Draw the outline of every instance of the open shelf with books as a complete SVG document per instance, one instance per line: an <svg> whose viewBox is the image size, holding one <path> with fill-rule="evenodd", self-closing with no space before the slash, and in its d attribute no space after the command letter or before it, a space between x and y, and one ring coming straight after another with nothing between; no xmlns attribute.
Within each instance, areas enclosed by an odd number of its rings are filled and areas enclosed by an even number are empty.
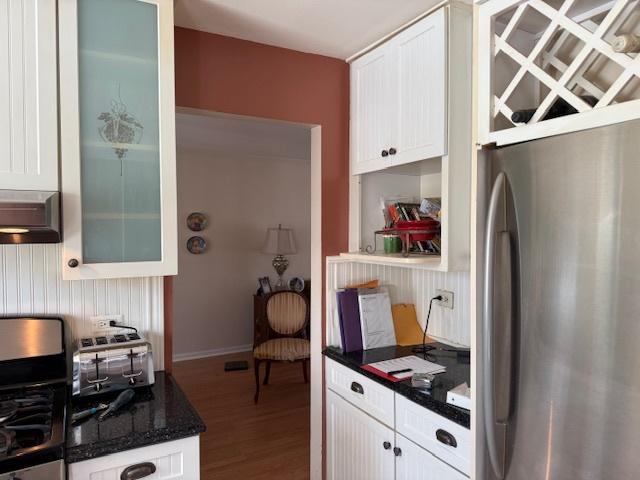
<svg viewBox="0 0 640 480"><path fill-rule="evenodd" d="M350 218L350 250L340 255L346 259L361 262L424 268L439 271L466 271L469 267L469 218L470 164L464 161L469 157L461 156L455 161L448 155L356 176L352 178Z"/></svg>

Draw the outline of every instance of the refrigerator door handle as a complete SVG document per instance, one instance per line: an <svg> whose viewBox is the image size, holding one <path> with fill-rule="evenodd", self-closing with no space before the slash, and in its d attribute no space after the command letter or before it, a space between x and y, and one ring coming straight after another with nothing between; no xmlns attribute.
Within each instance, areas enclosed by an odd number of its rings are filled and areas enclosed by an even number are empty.
<svg viewBox="0 0 640 480"><path fill-rule="evenodd" d="M496 237L496 223L499 199L505 184L505 174L501 171L496 178L491 193L486 222L484 270L483 321L482 333L483 337L483 408L485 432L488 453L491 465L496 477L500 480L504 479L503 465L499 458L495 432L496 426L493 369L493 302L494 268Z"/></svg>

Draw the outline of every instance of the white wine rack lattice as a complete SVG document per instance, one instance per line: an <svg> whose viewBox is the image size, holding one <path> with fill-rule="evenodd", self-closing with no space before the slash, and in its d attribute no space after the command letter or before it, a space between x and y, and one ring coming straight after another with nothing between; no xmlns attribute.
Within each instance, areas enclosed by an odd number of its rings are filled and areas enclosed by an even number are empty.
<svg viewBox="0 0 640 480"><path fill-rule="evenodd" d="M505 144L640 118L640 56L637 52L640 32L640 0L617 0L601 2L594 0L490 0L479 6L478 49L479 83L479 134L481 143Z"/></svg>

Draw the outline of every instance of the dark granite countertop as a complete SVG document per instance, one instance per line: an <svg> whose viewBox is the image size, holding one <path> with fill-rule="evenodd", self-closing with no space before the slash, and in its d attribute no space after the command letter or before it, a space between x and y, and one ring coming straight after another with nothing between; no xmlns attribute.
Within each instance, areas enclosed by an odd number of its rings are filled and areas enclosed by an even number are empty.
<svg viewBox="0 0 640 480"><path fill-rule="evenodd" d="M434 387L429 392L411 387L410 379L400 382L391 382L361 368L362 365L406 356L414 354L411 346L398 346L379 348L348 353L343 353L341 349L334 347L326 348L322 353L327 357L391 389L412 401L466 428L470 428L470 412L460 408L446 403L446 395L449 390L462 383L467 382L470 386L470 358L467 350L458 350L446 345L438 343L430 343L437 348L428 353L427 360L445 366L447 372L437 375ZM446 351L441 349L455 350L457 351Z"/></svg>
<svg viewBox="0 0 640 480"><path fill-rule="evenodd" d="M68 410L67 419L66 462L73 463L131 449L192 436L205 431L206 426L171 375L159 370L155 375L155 384L150 387L137 389L133 401L119 412L101 422L97 421L97 415L73 425L70 423L71 413L80 411L103 402L107 403L118 395L85 401L74 402Z"/></svg>

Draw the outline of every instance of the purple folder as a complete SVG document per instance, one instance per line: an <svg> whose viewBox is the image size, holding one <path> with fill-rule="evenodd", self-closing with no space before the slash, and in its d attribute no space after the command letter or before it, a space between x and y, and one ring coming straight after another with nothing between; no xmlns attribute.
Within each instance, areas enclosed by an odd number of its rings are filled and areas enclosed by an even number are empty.
<svg viewBox="0 0 640 480"><path fill-rule="evenodd" d="M358 293L357 289L348 289L337 293L338 311L343 352L349 352L362 350L362 343L361 324L360 319Z"/></svg>

